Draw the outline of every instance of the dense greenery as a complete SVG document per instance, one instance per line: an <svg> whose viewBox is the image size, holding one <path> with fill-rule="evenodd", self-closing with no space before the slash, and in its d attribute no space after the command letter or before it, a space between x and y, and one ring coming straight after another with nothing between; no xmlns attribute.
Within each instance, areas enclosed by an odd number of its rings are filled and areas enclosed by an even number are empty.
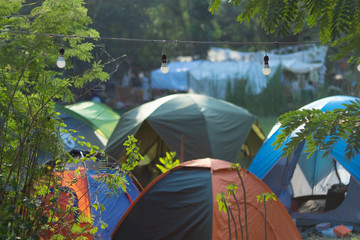
<svg viewBox="0 0 360 240"><path fill-rule="evenodd" d="M0 175L0 239L39 239L44 232L51 229L64 219L55 216L56 202L60 195L58 180L52 173L52 168L41 163L50 158L56 162L56 169L60 170L66 163L76 161L64 149L60 136L65 130L59 131L63 126L54 110L56 100L67 104L76 100L70 89L81 88L87 83L95 80L100 81L106 81L110 75L102 70L104 66L100 61L94 61L95 43L78 38L62 38L50 37L45 33L98 37L99 33L88 26L92 23L82 0L63 0L59 1L47 0L41 2L14 0L0 0L0 18ZM96 234L96 228L90 227L92 219L81 218L80 222L90 223L83 226L76 224L70 226L70 232L79 236L84 233L91 235ZM62 69L57 68L56 63L60 47L65 47L66 68ZM77 139L89 147L89 154L80 160L88 159L95 160L96 146L92 146L82 139ZM125 176L115 177L108 183L118 185ZM74 207L69 206L69 214L75 211ZM49 198L50 188L54 189ZM52 205L46 205L48 199Z"/></svg>
<svg viewBox="0 0 360 240"><path fill-rule="evenodd" d="M234 8L230 5L225 5L220 8L216 14L212 15L207 8L208 4L208 0L199 0L195 1L187 0L169 0L165 2L160 0L149 1L139 0L125 0L121 1L111 0L106 1L98 0L88 0L86 3L89 10L89 14L94 21L93 26L100 32L103 37L132 38L132 39L179 40L212 41L265 41L266 39L277 40L277 36L267 36L262 29L259 21L255 21L251 23L238 24L235 19L238 9ZM110 55L119 56L126 54L126 57L119 61L119 71L113 75L114 81L121 82L122 74L130 67L134 70L146 72L158 68L161 60L161 54L164 50L171 61L179 56L191 56L195 58L204 58L211 44L189 44L138 42L104 40L105 48ZM230 47L245 50L244 46L239 45L237 46L223 44L217 47ZM249 46L245 46L247 50Z"/></svg>
<svg viewBox="0 0 360 240"><path fill-rule="evenodd" d="M237 20L241 22L249 21L257 16L260 20L264 29L270 33L277 32L284 35L301 32L306 25L319 30L321 41L339 48L339 52L335 54L335 58L347 57L349 62L360 63L360 27L358 23L360 19L360 1L334 0L288 0L284 1L266 0L232 0L231 3L242 8ZM317 110L299 110L287 113L281 116L279 120L284 129L282 134L276 143L280 145L292 131L303 124L304 128L295 137L291 139L286 150L286 154L289 154L297 144L306 139L308 147L312 152L319 148L331 151L332 147L338 138L346 139L348 144L347 153L349 159L360 151L360 137L358 129L359 124L358 121L360 110L359 102L354 102L345 108L323 113ZM210 11L213 12L221 5L222 1L218 0L210 0Z"/></svg>
<svg viewBox="0 0 360 240"><path fill-rule="evenodd" d="M319 32L319 36L322 43L329 43L341 48L336 57L342 57L352 55L349 60L351 61L360 62L359 51L360 42L358 41L360 34L360 28L358 24L360 17L360 0L353 1L347 0L288 0L284 1L270 0L232 0L229 2L236 6L240 6L241 11L236 19L240 22L248 22L254 18L259 18L264 30L269 33L276 33L282 36L287 36L292 33L296 34L302 32L306 27L317 28ZM213 13L221 4L222 0L210 0L210 5L209 10Z"/></svg>

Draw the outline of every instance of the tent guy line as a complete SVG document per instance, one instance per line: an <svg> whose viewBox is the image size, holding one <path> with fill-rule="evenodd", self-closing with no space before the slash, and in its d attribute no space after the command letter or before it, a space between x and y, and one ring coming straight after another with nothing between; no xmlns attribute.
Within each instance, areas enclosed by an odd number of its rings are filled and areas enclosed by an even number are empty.
<svg viewBox="0 0 360 240"><path fill-rule="evenodd" d="M10 33L19 34L35 35L52 37L63 38L79 38L97 40L108 40L123 41L142 42L163 43L163 44L167 43L186 44L218 44L241 45L273 45L271 44L278 45L291 45L312 44L323 44L319 41L301 41L297 42L291 41L264 41L260 42L250 41L239 42L219 41L208 41L186 40L172 40L144 39L125 38L115 37L93 37L89 36L69 35L60 34L46 33L32 32L22 31L2 30L2 32L6 32Z"/></svg>

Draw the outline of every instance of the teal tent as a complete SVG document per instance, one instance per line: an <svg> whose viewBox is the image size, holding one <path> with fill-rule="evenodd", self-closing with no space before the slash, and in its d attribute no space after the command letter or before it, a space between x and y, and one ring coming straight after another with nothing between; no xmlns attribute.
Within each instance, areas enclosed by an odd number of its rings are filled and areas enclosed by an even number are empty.
<svg viewBox="0 0 360 240"><path fill-rule="evenodd" d="M107 154L116 159L125 160L123 143L127 140L128 135L134 135L139 141L140 152L146 159L139 163L148 169L141 174L141 178L146 178L146 174L156 171L154 164L159 157L163 157L167 151L175 151L179 159L185 161L207 157L222 159L231 162L235 162L240 159L250 159L254 157L264 140L264 136L256 121L256 117L243 108L222 100L217 99L203 95L186 93L169 95L144 104L123 114L111 136L105 150ZM146 181L141 184L147 185Z"/></svg>
<svg viewBox="0 0 360 240"><path fill-rule="evenodd" d="M110 137L120 118L120 115L113 111L111 108L104 104L90 101L86 101L64 106L57 105L55 110L61 113L60 117L64 122L67 126L66 127L67 130L72 129L78 131L75 133L71 133L71 135L78 136L84 136L86 141L103 149L107 143L109 137ZM82 146L74 142L70 137L70 133L66 133L61 135L66 147L70 149L75 148L84 150L88 147Z"/></svg>

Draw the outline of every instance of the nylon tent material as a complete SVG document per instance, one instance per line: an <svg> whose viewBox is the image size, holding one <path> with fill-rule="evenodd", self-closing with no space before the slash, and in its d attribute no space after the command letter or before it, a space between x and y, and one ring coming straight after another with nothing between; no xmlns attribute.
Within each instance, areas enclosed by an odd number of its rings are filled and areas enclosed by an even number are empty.
<svg viewBox="0 0 360 240"><path fill-rule="evenodd" d="M329 156L323 157L323 151L318 151L308 159L306 151L306 143L302 142L289 157L281 157L284 143L279 149L275 150L273 144L277 136L280 132L279 124L276 124L271 131L267 139L260 149L250 165L249 170L262 180L274 191L285 206L290 210L293 206L292 198L319 195L326 197L326 201L330 201L330 197L327 193L333 184L349 184L349 189L346 195L344 202L335 209L327 212L310 214L305 214L292 212L292 216L296 217L298 225L302 224L319 223L325 220L335 224L341 224L346 223L360 230L360 214L359 209L356 205L357 193L360 189L359 181L360 179L360 155L356 154L352 159L347 159L345 154L346 144L346 140L340 140L336 143ZM343 104L348 104L352 101L359 100L359 98L348 96L332 96L312 102L300 109L319 109L325 112L337 108L344 108ZM297 134L295 130L287 141Z"/></svg>
<svg viewBox="0 0 360 240"><path fill-rule="evenodd" d="M141 239L194 239L198 240L221 239L229 239L229 232L227 214L219 211L216 198L217 194L227 191L226 187L233 183L239 186L236 196L241 208L240 212L243 229L245 235L244 200L242 193L241 183L236 170L230 170L231 163L221 160L207 158L189 161L159 176L149 185L145 189L129 208L119 223L112 235L112 239L130 239L134 240ZM252 174L242 169L240 173L243 179L246 191L249 239L264 239L264 212L263 203L257 203L257 195L271 191L268 187ZM288 213L279 201L273 201L271 206L268 202L266 222L267 226L267 239L287 239L301 239L300 235ZM237 204L234 198L230 198L232 212L236 220L238 218ZM232 221L231 226L231 234L235 240L235 229ZM238 239L240 239L240 223L237 224Z"/></svg>
<svg viewBox="0 0 360 240"><path fill-rule="evenodd" d="M151 71L151 87L155 89L165 89L181 91L186 91L192 93L203 94L221 99L225 99L226 95L226 90L228 86L233 87L236 81L243 80L248 80L245 89L246 93L258 94L262 92L266 87L269 81L279 69L281 71L285 70L290 71L295 74L302 74L320 71L321 75L326 70L325 65L325 58L328 48L325 46L318 46L314 45L300 51L297 46L290 47L290 53L280 52L276 50L265 53L260 51L256 52L242 52L221 48L210 48L208 52L208 60L198 60L187 62L169 62L169 72L165 75L158 69ZM264 76L261 71L263 66L263 58L265 54L269 55L271 72L269 76Z"/></svg>
<svg viewBox="0 0 360 240"><path fill-rule="evenodd" d="M60 233L68 237L68 239L74 239L79 235L70 233L69 224L74 223L78 223L81 219L94 217L94 221L90 228L97 227L96 236L102 239L109 239L118 222L124 214L132 202L136 199L140 192L130 175L124 175L127 182L123 187L127 191L125 192L120 188L116 190L110 190L104 180L109 174L120 173L111 167L113 165L106 163L105 159L95 162L89 160L73 164L67 164L64 171L55 171L54 174L59 177L61 196L57 202L60 206L59 213L59 221L54 227L55 231L44 232L42 236L46 239L50 239L50 236ZM66 207L71 201L77 209L74 214L69 214ZM74 151L71 153L75 156L81 152ZM108 225L106 228L102 228L102 222ZM101 211L100 203L105 210ZM90 239L94 239L89 235L85 234ZM89 223L83 222L79 223L84 225ZM51 161L45 164L52 165ZM48 206L54 207L53 204ZM51 195L47 197L50 199Z"/></svg>
<svg viewBox="0 0 360 240"><path fill-rule="evenodd" d="M55 110L61 113L60 117L67 126L66 129L73 129L77 131L76 133L71 133L74 136L84 136L86 141L103 149L107 143L109 137L110 137L120 118L120 115L115 112L105 104L90 101L84 101L65 106L57 105ZM82 146L74 141L70 137L70 133L65 133L61 135L67 148L74 149L72 148L87 150L87 146Z"/></svg>
<svg viewBox="0 0 360 240"><path fill-rule="evenodd" d="M202 95L201 94L182 94L174 94L166 96L144 104L123 114L110 138L105 150L111 157L125 161L124 156L125 148L123 144L127 139L129 135L134 135L139 141L140 153L147 158L149 162L164 156L165 152L174 151L177 153L177 158L181 158L181 143L182 135L184 140L183 157L184 161L200 158L210 157L217 158L232 162L235 162L239 155L243 155L250 158L254 157L257 151L260 147L265 137L256 121L256 117L250 113L245 109L225 101Z"/></svg>

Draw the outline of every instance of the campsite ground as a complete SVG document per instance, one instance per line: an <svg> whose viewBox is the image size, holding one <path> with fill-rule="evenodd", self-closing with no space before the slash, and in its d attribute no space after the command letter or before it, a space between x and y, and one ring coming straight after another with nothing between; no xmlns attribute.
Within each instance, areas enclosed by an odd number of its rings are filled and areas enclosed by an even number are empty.
<svg viewBox="0 0 360 240"><path fill-rule="evenodd" d="M308 228L303 230L298 228L303 239L306 240L330 240L337 239L334 237L324 237L317 233L314 227L310 228ZM349 234L345 237L344 237L340 239L349 240L360 240L360 233L353 233ZM339 238L341 237L336 237Z"/></svg>
<svg viewBox="0 0 360 240"><path fill-rule="evenodd" d="M309 235L309 237L302 238L305 240L328 240L326 239L332 240L337 238L323 237L322 237L318 235L313 234L315 235ZM340 239L347 240L353 240L360 239L360 234L353 234L346 237Z"/></svg>

